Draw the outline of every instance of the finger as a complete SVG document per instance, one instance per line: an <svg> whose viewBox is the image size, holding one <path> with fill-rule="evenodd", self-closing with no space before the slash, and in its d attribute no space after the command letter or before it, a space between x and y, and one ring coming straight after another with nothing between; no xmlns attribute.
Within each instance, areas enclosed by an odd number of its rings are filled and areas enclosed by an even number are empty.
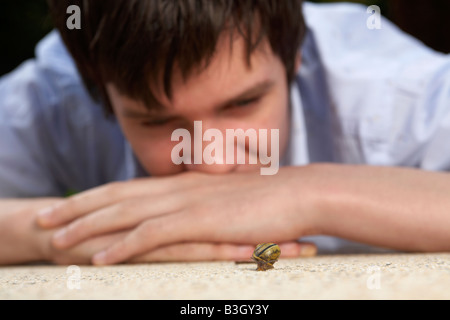
<svg viewBox="0 0 450 320"><path fill-rule="evenodd" d="M202 239L211 239L216 232L210 228L201 223L196 224L196 228L187 227L188 221L193 219L182 212L179 212L159 217L145 221L120 241L114 244L105 250L94 255L92 261L96 265L103 265L119 263L141 254L172 243L202 241ZM281 247L284 253L283 257L296 256L308 256L315 255L317 251L312 243L305 243L291 242L289 243L282 243ZM250 254L247 259L251 257Z"/></svg>
<svg viewBox="0 0 450 320"><path fill-rule="evenodd" d="M60 201L49 207L43 209L39 211L37 220L40 226L44 228L53 228L73 220L90 212L95 211L105 206L114 204L121 201L128 196L132 189L123 187L122 182L116 182L110 184L101 186L75 195Z"/></svg>
<svg viewBox="0 0 450 320"><path fill-rule="evenodd" d="M106 265L113 264L125 261L139 254L153 250L158 247L166 244L163 239L163 234L170 234L172 243L182 242L186 240L184 232L189 229L180 228L180 223L182 220L183 216L179 214L169 214L162 217L158 217L146 221L142 223L132 231L123 239L104 250L94 255L91 262L96 265Z"/></svg>
<svg viewBox="0 0 450 320"><path fill-rule="evenodd" d="M131 259L129 262L133 263L150 262L185 262L202 261L225 260L240 260L249 259L255 247L251 245L219 244L213 243L179 243L157 248L147 253L143 254Z"/></svg>
<svg viewBox="0 0 450 320"><path fill-rule="evenodd" d="M311 257L316 255L317 253L317 248L315 244L314 243L306 242L300 242L294 241L296 242L288 242L279 244L279 245L282 255L279 257L284 258L307 257Z"/></svg>
<svg viewBox="0 0 450 320"><path fill-rule="evenodd" d="M210 223L206 223L200 220L203 215L191 210L180 210L180 211L148 219L140 224L123 239L105 250L94 255L93 260L93 264L100 265L105 265L119 263L128 260L137 255L144 253L165 245L183 242L203 242L206 240L212 242L218 242L223 240L215 237L216 233L215 230L219 227L212 228ZM206 220L214 220L212 215L207 215Z"/></svg>
<svg viewBox="0 0 450 320"><path fill-rule="evenodd" d="M122 230L121 232L113 233L104 235L87 240L77 245L72 248L65 250L57 249L51 246L48 253L47 260L60 265L81 264L91 264L91 260L93 255L97 252L104 249L113 243L114 243L126 236L127 232ZM52 232L51 230L46 232Z"/></svg>
<svg viewBox="0 0 450 320"><path fill-rule="evenodd" d="M93 263L98 265L109 264L113 264L128 260L137 255L153 250L158 247L170 244L182 242L221 242L252 243L269 238L277 238L281 240L278 232L272 227L269 232L259 233L251 232L246 228L239 229L228 223L229 217L225 215L219 216L209 213L208 207L204 208L197 206L195 209L191 208L173 213L160 216L144 221L122 240L103 251L93 256ZM264 224L261 228L267 228Z"/></svg>
<svg viewBox="0 0 450 320"><path fill-rule="evenodd" d="M57 231L52 238L52 243L56 248L65 249L74 246L80 242L92 237L125 229L129 229L134 227L146 219L178 210L184 203L184 197L177 197L175 201L167 201L165 197L146 197L135 198L103 208L86 216L78 218L67 226Z"/></svg>
<svg viewBox="0 0 450 320"><path fill-rule="evenodd" d="M255 245L245 245L222 243L178 243L157 248L147 253L132 258L129 262L133 263L152 262L183 262L220 260L227 261L249 261L255 248ZM316 254L317 250L316 246L312 243L287 242L279 244L282 254L280 258L310 257Z"/></svg>
<svg viewBox="0 0 450 320"><path fill-rule="evenodd" d="M164 178L143 178L122 182L115 182L100 186L59 201L53 205L39 211L37 220L39 225L44 228L53 228L69 222L79 217L100 209L106 206L115 204L132 197L138 197L146 195L159 195L169 191L171 192L188 188L193 182L192 175L180 175Z"/></svg>

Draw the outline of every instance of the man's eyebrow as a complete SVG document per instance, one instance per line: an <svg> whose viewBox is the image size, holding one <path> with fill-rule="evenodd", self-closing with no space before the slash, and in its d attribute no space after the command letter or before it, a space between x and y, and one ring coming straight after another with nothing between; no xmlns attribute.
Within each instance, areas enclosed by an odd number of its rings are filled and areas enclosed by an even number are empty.
<svg viewBox="0 0 450 320"><path fill-rule="evenodd" d="M128 108L124 108L122 115L127 118L151 118L164 117L168 117L170 116L163 111L158 112L147 110L149 111L145 110L139 111Z"/></svg>

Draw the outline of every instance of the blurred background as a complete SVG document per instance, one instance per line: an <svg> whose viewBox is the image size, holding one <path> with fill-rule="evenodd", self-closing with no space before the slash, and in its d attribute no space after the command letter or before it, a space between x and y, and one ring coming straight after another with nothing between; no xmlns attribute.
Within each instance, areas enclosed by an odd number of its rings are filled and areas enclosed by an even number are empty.
<svg viewBox="0 0 450 320"><path fill-rule="evenodd" d="M48 8L45 0L2 0L0 14L0 40L1 44L0 61L0 76L12 70L25 60L34 56L34 48L38 41L52 29L52 22L48 14ZM450 0L350 0L349 2L361 3L367 6L372 5L378 5L383 15L395 23L402 29L416 37L432 48L446 53L450 53L450 18ZM313 2L341 2L330 0L309 0Z"/></svg>

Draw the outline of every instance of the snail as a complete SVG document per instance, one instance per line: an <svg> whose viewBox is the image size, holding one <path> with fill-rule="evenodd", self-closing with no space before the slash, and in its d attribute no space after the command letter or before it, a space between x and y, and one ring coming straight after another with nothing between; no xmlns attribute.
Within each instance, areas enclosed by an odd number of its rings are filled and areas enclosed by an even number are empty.
<svg viewBox="0 0 450 320"><path fill-rule="evenodd" d="M265 271L273 268L273 264L277 261L281 253L281 251L278 245L274 243L263 243L257 245L253 253L252 258L257 264L257 271Z"/></svg>

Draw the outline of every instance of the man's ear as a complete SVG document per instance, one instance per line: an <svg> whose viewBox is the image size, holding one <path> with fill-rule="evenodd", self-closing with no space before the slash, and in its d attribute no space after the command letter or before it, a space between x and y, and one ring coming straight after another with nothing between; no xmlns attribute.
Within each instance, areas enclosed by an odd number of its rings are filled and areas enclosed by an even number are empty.
<svg viewBox="0 0 450 320"><path fill-rule="evenodd" d="M301 63L301 54L299 51L296 56L295 65L295 73L298 73L300 69Z"/></svg>

